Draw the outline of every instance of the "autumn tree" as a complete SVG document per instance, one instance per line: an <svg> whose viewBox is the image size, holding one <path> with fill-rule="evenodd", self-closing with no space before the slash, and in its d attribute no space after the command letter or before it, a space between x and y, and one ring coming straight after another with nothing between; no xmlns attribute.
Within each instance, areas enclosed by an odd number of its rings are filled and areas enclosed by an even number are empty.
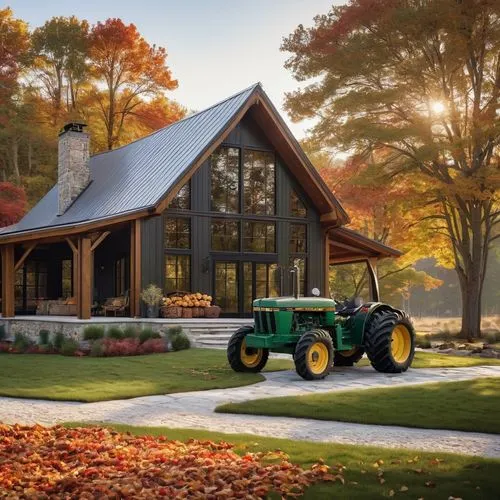
<svg viewBox="0 0 500 500"><path fill-rule="evenodd" d="M417 174L425 176L428 188L421 199L434 209L434 232L446 235L450 242L462 293L462 336L480 337L481 298L489 250L496 237L494 227L500 220L498 189L500 182L499 166L500 24L500 3L495 0L352 0L348 5L332 8L328 14L317 16L313 27L300 26L283 42L282 50L292 53L286 64L299 82L312 82L287 95L286 104L293 120L316 117L317 123L313 130L313 138L319 145L364 153L381 148L392 151L385 164L391 176L403 176L410 181Z"/></svg>
<svg viewBox="0 0 500 500"><path fill-rule="evenodd" d="M27 204L25 194L23 188L14 185L8 182L0 182L0 227L8 226L19 221L25 213Z"/></svg>
<svg viewBox="0 0 500 500"><path fill-rule="evenodd" d="M88 63L87 59L88 47L88 33L89 27L87 21L81 21L74 16L68 17L54 17L46 22L43 26L36 28L32 34L32 68L36 80L40 83L43 92L51 102L54 110L53 121L57 123L63 112L76 112L82 92L82 88L88 80Z"/></svg>
<svg viewBox="0 0 500 500"><path fill-rule="evenodd" d="M92 29L90 35L90 55L92 76L104 85L104 91L101 85L95 84L92 97L97 104L99 115L106 130L106 148L110 150L119 143L128 119L145 100L156 97L166 91L177 88L177 81L173 79L170 70L166 65L167 54L164 48L149 45L140 34L134 24L126 25L119 19L108 19L103 23L99 22Z"/></svg>

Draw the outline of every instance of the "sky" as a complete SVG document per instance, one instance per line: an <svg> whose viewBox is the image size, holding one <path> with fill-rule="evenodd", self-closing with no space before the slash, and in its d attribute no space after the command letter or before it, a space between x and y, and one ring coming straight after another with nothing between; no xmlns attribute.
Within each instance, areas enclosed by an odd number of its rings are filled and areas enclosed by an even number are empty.
<svg viewBox="0 0 500 500"><path fill-rule="evenodd" d="M76 0L10 0L9 6L13 9L15 16L28 22L31 29L41 25L53 16L67 16L74 15L93 24L111 17L118 17L127 23L134 23L148 43L166 47L168 54L167 63L179 84L179 88L168 94L190 110L199 111L259 81L280 111L297 138L303 138L312 122L291 123L283 108L284 92L295 90L299 85L283 66L288 54L279 51L283 37L288 36L300 24L311 27L314 15L327 13L332 4L345 2L328 0L136 0L87 0L83 2Z"/></svg>

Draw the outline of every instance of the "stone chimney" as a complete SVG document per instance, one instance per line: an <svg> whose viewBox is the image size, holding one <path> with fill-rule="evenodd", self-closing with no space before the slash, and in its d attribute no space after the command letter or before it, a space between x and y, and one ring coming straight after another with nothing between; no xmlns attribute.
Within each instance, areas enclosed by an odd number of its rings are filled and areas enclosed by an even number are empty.
<svg viewBox="0 0 500 500"><path fill-rule="evenodd" d="M90 181L89 156L89 134L82 131L86 125L82 123L72 122L65 125L59 135L58 158L58 214L61 216L88 185Z"/></svg>

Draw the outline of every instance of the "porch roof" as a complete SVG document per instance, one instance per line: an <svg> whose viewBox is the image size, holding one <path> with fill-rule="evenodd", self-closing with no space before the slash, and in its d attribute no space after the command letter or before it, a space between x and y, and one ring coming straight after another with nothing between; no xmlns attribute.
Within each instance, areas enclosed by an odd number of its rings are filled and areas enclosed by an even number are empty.
<svg viewBox="0 0 500 500"><path fill-rule="evenodd" d="M354 230L343 227L329 229L328 233L329 237L330 254L330 264L335 264L362 261L367 259L374 258L379 259L389 257L397 257L402 256L403 252L367 237Z"/></svg>

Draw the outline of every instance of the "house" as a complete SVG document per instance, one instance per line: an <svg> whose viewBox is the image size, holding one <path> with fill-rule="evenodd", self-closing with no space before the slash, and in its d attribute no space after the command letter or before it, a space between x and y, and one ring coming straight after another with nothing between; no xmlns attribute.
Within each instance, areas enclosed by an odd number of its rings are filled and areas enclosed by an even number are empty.
<svg viewBox="0 0 500 500"><path fill-rule="evenodd" d="M72 123L65 126L59 137L58 182L21 221L0 231L0 244L2 260L2 317L7 318L19 314L34 314L48 300L65 299L67 310L83 319L90 318L96 304L110 297L128 295L131 317L141 316L140 291L150 283L157 283L167 292L175 290L209 292L228 317L250 315L252 299L259 296L292 294L288 268L297 258L301 269L301 293L308 295L314 287L328 297L328 266L334 263L368 261L370 265L372 292L378 294L374 267L378 258L400 255L397 251L345 228L350 218L317 173L260 85L255 84L223 101L123 147L89 157L89 137L82 124Z"/></svg>

